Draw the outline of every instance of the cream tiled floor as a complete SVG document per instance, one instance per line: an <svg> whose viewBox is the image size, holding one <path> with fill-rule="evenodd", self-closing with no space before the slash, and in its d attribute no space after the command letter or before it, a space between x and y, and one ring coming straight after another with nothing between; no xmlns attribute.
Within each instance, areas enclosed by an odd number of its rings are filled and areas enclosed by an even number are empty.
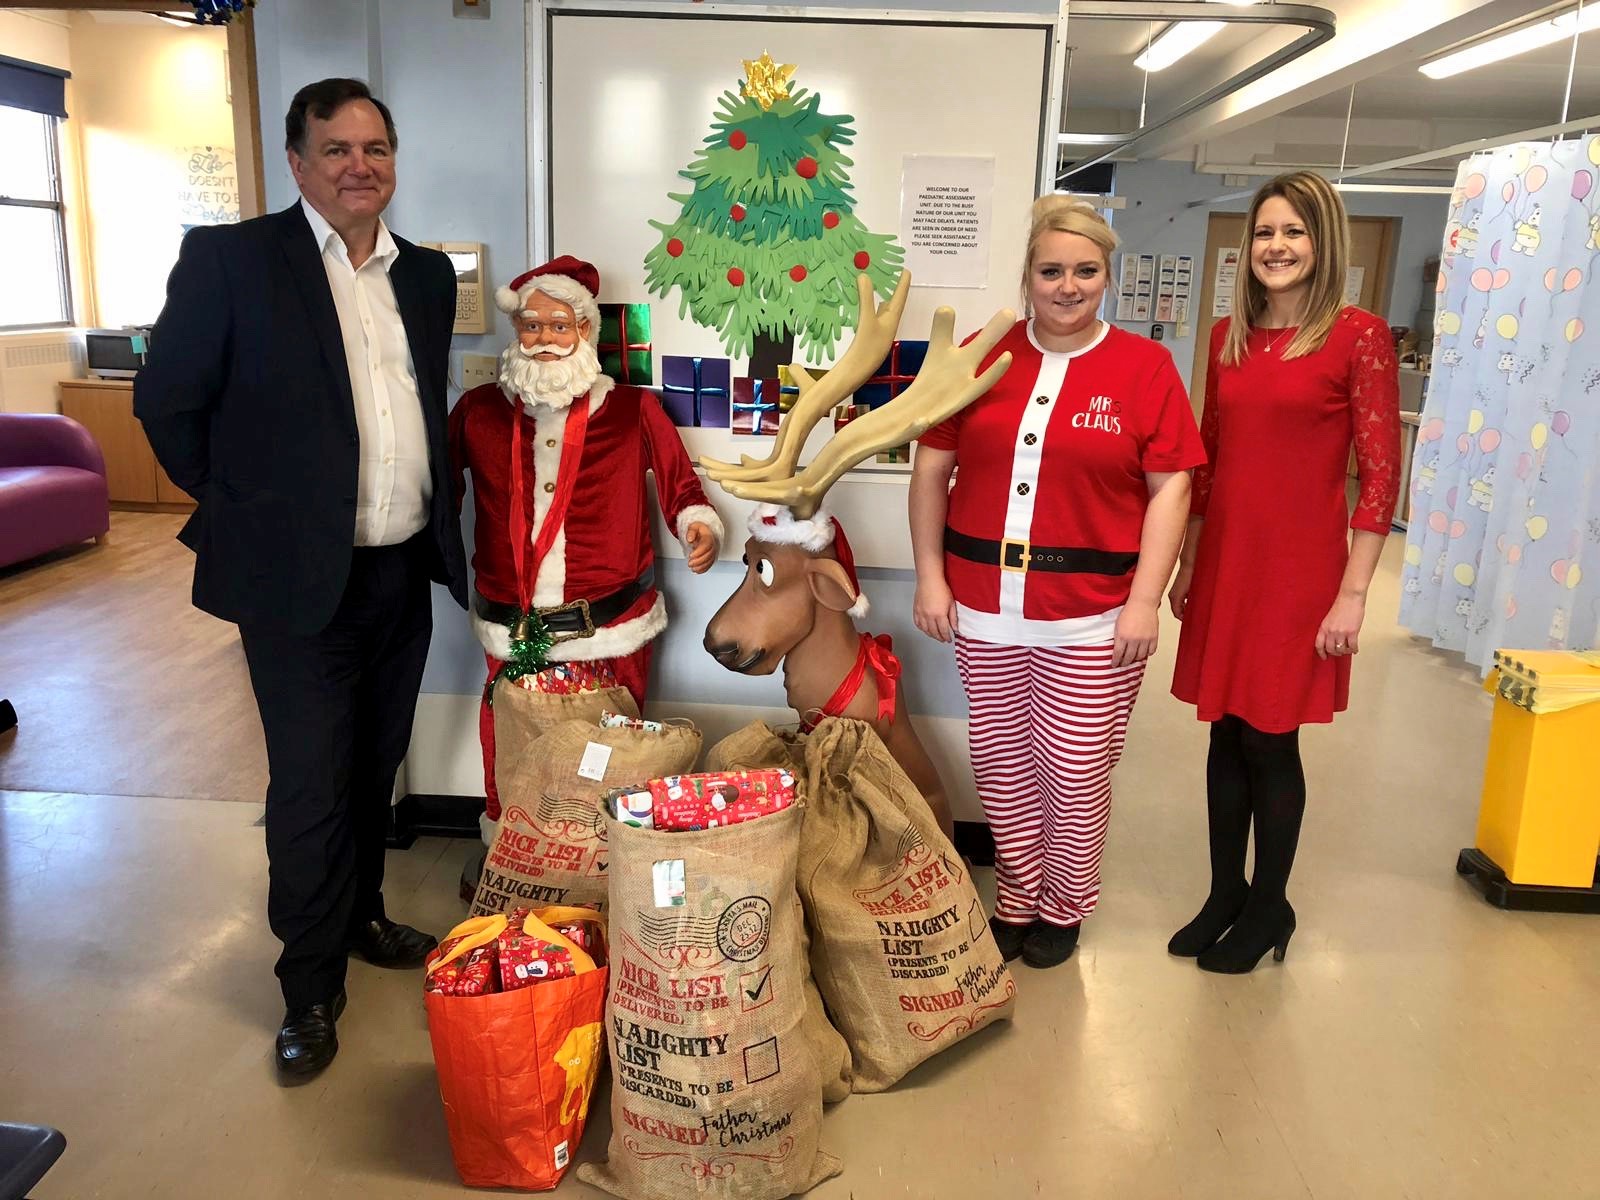
<svg viewBox="0 0 1600 1200"><path fill-rule="evenodd" d="M1286 962L1241 978L1212 977L1164 954L1165 939L1196 907L1204 889L1203 730L1166 692L1175 625L1153 665L1119 776L1101 906L1072 962L1049 973L1020 968L1016 1022L974 1038L885 1095L852 1097L826 1115L825 1143L847 1166L813 1193L819 1200L976 1197L1257 1198L1600 1197L1600 918L1498 913L1453 875L1456 850L1471 842L1489 709L1470 672L1394 628L1398 543L1391 543L1377 586L1351 714L1303 736L1312 796L1292 893L1301 925ZM417 977L352 964L339 1060L313 1085L284 1091L273 1084L269 1040L280 1011L270 968L276 949L262 915L266 871L257 804L8 791L0 798L0 1117L53 1123L67 1132L69 1148L36 1197L439 1196L458 1193L434 1085ZM389 858L390 913L437 931L461 915L454 889L465 844L429 840ZM609 1131L601 1096L583 1156L602 1151ZM571 1177L559 1195L600 1196Z"/></svg>

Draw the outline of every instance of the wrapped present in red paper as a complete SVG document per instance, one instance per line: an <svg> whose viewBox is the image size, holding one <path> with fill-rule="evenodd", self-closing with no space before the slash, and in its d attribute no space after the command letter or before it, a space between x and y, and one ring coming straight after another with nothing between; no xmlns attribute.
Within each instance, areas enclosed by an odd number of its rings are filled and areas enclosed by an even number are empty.
<svg viewBox="0 0 1600 1200"><path fill-rule="evenodd" d="M454 996L456 986L459 980L462 964L462 959L456 959L435 970L428 973L425 977L424 991Z"/></svg>
<svg viewBox="0 0 1600 1200"><path fill-rule="evenodd" d="M531 934L509 931L501 935L498 947L499 978L502 991L511 991L548 980L569 978L577 974L571 952L564 947Z"/></svg>
<svg viewBox="0 0 1600 1200"><path fill-rule="evenodd" d="M460 964L459 973L449 994L456 996L476 996L492 993L498 990L496 966L496 947L494 942L471 951L462 959L458 960ZM447 964L438 974L448 972L453 964Z"/></svg>
<svg viewBox="0 0 1600 1200"><path fill-rule="evenodd" d="M762 769L674 776L650 781L653 827L661 831L693 831L737 824L786 809L794 802L794 781L790 772L779 769Z"/></svg>
<svg viewBox="0 0 1600 1200"><path fill-rule="evenodd" d="M496 932L506 921L506 917L497 916L474 919L457 927L429 957L423 990L444 995L472 994L458 991L466 965L475 949L487 948L492 956ZM518 912L525 914L527 910L523 909Z"/></svg>
<svg viewBox="0 0 1600 1200"><path fill-rule="evenodd" d="M551 664L537 673L520 676L516 681L521 686L533 692L559 695L598 691L619 686L614 669L606 662L571 661Z"/></svg>
<svg viewBox="0 0 1600 1200"><path fill-rule="evenodd" d="M598 942L593 925L583 922L573 922L573 923L555 926L555 930L580 948L592 954L598 949Z"/></svg>
<svg viewBox="0 0 1600 1200"><path fill-rule="evenodd" d="M499 936L496 947L501 991L510 991L537 983L572 977L579 973L580 965L569 948L551 939L542 932L525 930L524 921L529 918L527 908L514 911L506 929ZM551 927L553 931L593 958L600 951L600 940L595 923L585 920L576 920Z"/></svg>

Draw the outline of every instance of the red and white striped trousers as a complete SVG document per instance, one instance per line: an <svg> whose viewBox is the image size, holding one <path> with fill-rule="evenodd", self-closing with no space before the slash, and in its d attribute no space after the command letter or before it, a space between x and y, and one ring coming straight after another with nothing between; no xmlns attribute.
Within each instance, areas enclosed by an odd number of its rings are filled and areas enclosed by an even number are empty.
<svg viewBox="0 0 1600 1200"><path fill-rule="evenodd" d="M1113 646L1035 647L992 644L956 637L957 665L969 700L969 743L976 786L996 844L997 917L1021 925L1040 919L1059 925L1078 924L1094 910L1099 894L1099 871L1111 803L1110 773L1121 758L1127 725L1145 671L1143 661L1120 669L1112 665Z"/></svg>

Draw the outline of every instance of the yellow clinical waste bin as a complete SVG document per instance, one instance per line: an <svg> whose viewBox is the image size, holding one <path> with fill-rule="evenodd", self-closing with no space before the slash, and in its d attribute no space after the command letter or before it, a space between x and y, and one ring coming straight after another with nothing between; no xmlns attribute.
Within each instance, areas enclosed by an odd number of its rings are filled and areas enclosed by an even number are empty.
<svg viewBox="0 0 1600 1200"><path fill-rule="evenodd" d="M1496 694L1476 837L1476 848L1496 865L1512 884L1591 889L1596 885L1596 861L1600 851L1600 656L1593 653L1499 650L1486 688Z"/></svg>

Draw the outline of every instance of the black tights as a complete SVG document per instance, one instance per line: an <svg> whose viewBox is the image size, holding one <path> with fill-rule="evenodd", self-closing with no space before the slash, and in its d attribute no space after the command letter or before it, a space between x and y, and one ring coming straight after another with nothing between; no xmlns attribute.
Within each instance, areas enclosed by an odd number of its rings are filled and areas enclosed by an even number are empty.
<svg viewBox="0 0 1600 1200"><path fill-rule="evenodd" d="M1212 724L1207 765L1207 789L1213 896L1240 893L1244 887L1244 866L1249 832L1253 821L1256 843L1247 916L1251 910L1274 911L1281 909L1296 850L1305 805L1306 789L1298 742L1298 730L1276 734L1263 732L1230 714Z"/></svg>

